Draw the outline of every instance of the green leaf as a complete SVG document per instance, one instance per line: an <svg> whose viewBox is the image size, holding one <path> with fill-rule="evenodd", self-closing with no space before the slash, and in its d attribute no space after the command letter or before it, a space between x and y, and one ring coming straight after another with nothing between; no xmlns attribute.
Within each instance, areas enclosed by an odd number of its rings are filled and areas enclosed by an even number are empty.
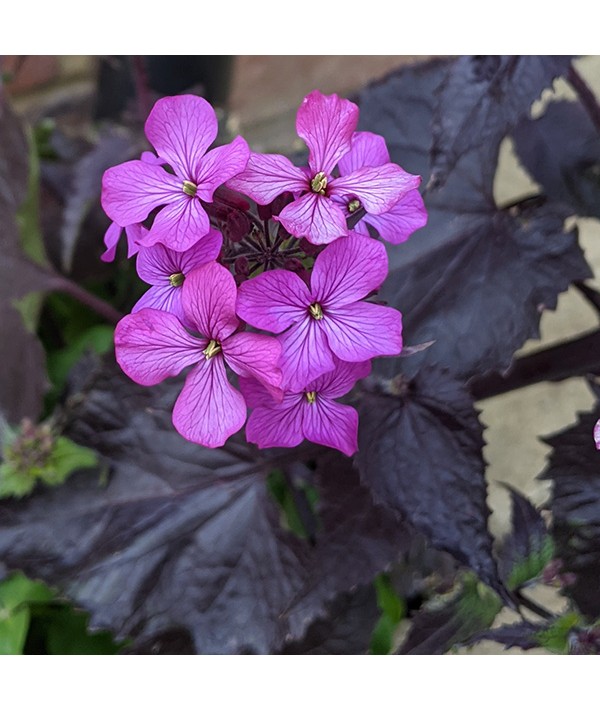
<svg viewBox="0 0 600 711"><path fill-rule="evenodd" d="M40 474L39 478L47 484L53 486L57 486L63 483L68 477L72 473L77 470L94 467L98 464L98 458L96 453L92 450L77 444L65 437L59 437L56 442L45 469Z"/></svg>
<svg viewBox="0 0 600 711"><path fill-rule="evenodd" d="M307 539L309 536L300 514L295 496L301 496L310 510L310 514L314 517L318 498L317 489L304 482L299 483L299 492L293 492L282 471L277 469L271 472L267 480L267 487L270 493L278 504L282 513L282 525L300 538Z"/></svg>
<svg viewBox="0 0 600 711"><path fill-rule="evenodd" d="M25 608L8 616L4 617L3 611L0 607L0 655L17 655L22 653L26 638L30 620L30 613L28 608Z"/></svg>
<svg viewBox="0 0 600 711"><path fill-rule="evenodd" d="M382 614L373 632L370 648L371 654L388 654L392 651L393 643L393 638L399 624L406 615L406 607L404 602L396 593L387 574L380 574L374 581L377 597L377 602Z"/></svg>
<svg viewBox="0 0 600 711"><path fill-rule="evenodd" d="M528 557L523 559L516 563L507 580L507 585L509 589L514 590L518 589L528 582L537 578L552 559L554 554L554 544L552 538L548 535L543 540L541 546L538 550L533 550Z"/></svg>
<svg viewBox="0 0 600 711"><path fill-rule="evenodd" d="M13 655L22 653L25 643L30 622L31 615L29 607L29 602L43 602L52 599L52 593L45 585L31 580L20 574L16 574L0 583L0 655Z"/></svg>
<svg viewBox="0 0 600 711"><path fill-rule="evenodd" d="M116 654L125 645L115 643L110 633L104 631L100 632L88 632L88 615L64 606L53 612L47 628L46 644L48 653L55 655L107 655Z"/></svg>
<svg viewBox="0 0 600 711"><path fill-rule="evenodd" d="M536 637L542 647L549 651L558 654L567 654L570 648L569 637L571 630L580 625L584 624L582 617L576 612L569 612L552 623L549 628L538 633Z"/></svg>

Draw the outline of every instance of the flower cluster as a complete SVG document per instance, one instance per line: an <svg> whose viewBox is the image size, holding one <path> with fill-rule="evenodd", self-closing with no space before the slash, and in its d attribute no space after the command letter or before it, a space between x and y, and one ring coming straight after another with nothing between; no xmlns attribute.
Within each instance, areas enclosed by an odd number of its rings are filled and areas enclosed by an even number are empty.
<svg viewBox="0 0 600 711"><path fill-rule="evenodd" d="M141 385L154 385L191 367L173 410L173 425L185 438L208 447L218 447L246 424L246 438L260 447L294 447L305 439L352 454L357 450L358 413L352 406L338 402L371 370L371 358L398 355L402 348L401 312L370 300L388 275L386 246L372 235L397 245L426 223L426 213L418 188L420 179L391 162L383 137L357 130L358 107L348 100L314 91L305 98L297 114L297 131L308 147L308 166L298 167L284 156L251 152L242 137L208 151L217 136L217 118L207 101L191 95L159 99L146 121L145 133L155 151L105 171L101 204L112 221L105 237L105 262L114 259L122 231L127 235L129 257L137 253L137 272L150 288L115 329L116 358L126 374ZM257 203L254 211L240 193Z"/></svg>

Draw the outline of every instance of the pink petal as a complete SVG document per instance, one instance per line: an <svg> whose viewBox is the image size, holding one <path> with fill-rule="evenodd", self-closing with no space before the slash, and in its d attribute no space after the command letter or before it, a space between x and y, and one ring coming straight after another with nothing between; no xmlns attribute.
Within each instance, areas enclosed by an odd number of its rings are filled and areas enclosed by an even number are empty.
<svg viewBox="0 0 600 711"><path fill-rule="evenodd" d="M149 114L145 126L146 135L158 154L172 166L180 178L196 182L197 174L201 159L217 136L218 125L214 110L208 102L201 97L190 95L167 97L158 100Z"/></svg>
<svg viewBox="0 0 600 711"><path fill-rule="evenodd" d="M319 323L323 323L308 316L294 325L279 337L282 348L281 367L283 374L282 386L284 390L300 391L309 383L322 374L331 370L335 367L334 357L324 332Z"/></svg>
<svg viewBox="0 0 600 711"><path fill-rule="evenodd" d="M125 226L143 222L153 209L170 203L184 195L181 180L165 171L162 167L146 163L135 159L110 168L103 174L101 200L103 208L109 217L121 226Z"/></svg>
<svg viewBox="0 0 600 711"><path fill-rule="evenodd" d="M358 362L368 360L377 356L398 355L402 348L402 321L400 312L390 307L364 302L355 303L330 309L320 322L327 335L327 341L332 351L343 361Z"/></svg>
<svg viewBox="0 0 600 711"><path fill-rule="evenodd" d="M357 449L358 414L355 409L349 406L340 404L317 394L315 402L311 404L302 405L303 419L303 432L306 439L312 442L337 449L350 457Z"/></svg>
<svg viewBox="0 0 600 711"><path fill-rule="evenodd" d="M251 152L246 169L240 174L228 181L227 186L232 189L247 195L261 205L269 204L277 197L285 192L301 193L309 189L309 182L302 169L294 166L288 158L277 154L260 154Z"/></svg>
<svg viewBox="0 0 600 711"><path fill-rule="evenodd" d="M192 271L186 278L182 287L183 291L182 299L184 311L189 322L201 333L209 338L222 342L235 331L240 324L235 315L235 310L237 291L234 278L228 270L215 262L211 262Z"/></svg>
<svg viewBox="0 0 600 711"><path fill-rule="evenodd" d="M141 242L143 246L151 246L157 243L161 243L176 251L185 251L193 246L208 233L210 226L208 215L197 198L193 198L182 193L177 199L158 212L151 228Z"/></svg>
<svg viewBox="0 0 600 711"><path fill-rule="evenodd" d="M280 333L292 324L306 316L308 307L313 302L308 287L297 274L286 270L275 270L263 273L241 284L238 291L237 314L245 321L255 327L275 333Z"/></svg>
<svg viewBox="0 0 600 711"><path fill-rule="evenodd" d="M341 197L348 202L357 198L368 213L377 214L390 210L397 201L410 190L418 188L421 178L408 173L399 166L392 163L388 163L381 166L362 168L350 174L333 179L330 184L330 194Z"/></svg>
<svg viewBox="0 0 600 711"><path fill-rule="evenodd" d="M243 395L228 382L223 359L219 354L209 359L202 359L188 375L181 393L174 406L172 418L176 430L187 439L207 447L214 448L222 446L231 435L241 429L246 419L247 410Z"/></svg>
<svg viewBox="0 0 600 711"><path fill-rule="evenodd" d="M166 161L161 157L156 155L150 151L143 151L140 156L140 160L146 163L157 165L165 165Z"/></svg>
<svg viewBox="0 0 600 711"><path fill-rule="evenodd" d="M311 276L311 289L315 301L325 307L352 303L363 298L382 284L388 274L388 260L385 248L382 243L370 238L358 235L351 235L346 238L339 239L326 247L316 259Z"/></svg>
<svg viewBox="0 0 600 711"><path fill-rule="evenodd" d="M130 258L139 252L140 248L140 240L144 237L148 230L142 224L133 224L125 227L127 242L127 257Z"/></svg>
<svg viewBox="0 0 600 711"><path fill-rule="evenodd" d="M407 240L413 232L424 226L427 222L427 213L421 196L418 190L411 190L405 195L387 212L377 215L367 214L363 220L375 228L381 238L393 244L398 244Z"/></svg>
<svg viewBox="0 0 600 711"><path fill-rule="evenodd" d="M329 175L339 160L350 148L352 136L356 128L359 112L358 107L353 103L334 94L330 95L324 95L316 89L305 97L297 112L296 127L298 135L304 140L309 149L309 165L314 173L323 172Z"/></svg>
<svg viewBox="0 0 600 711"><path fill-rule="evenodd" d="M132 308L131 312L136 313L146 308L155 309L170 313L177 317L180 321L185 322L185 316L182 304L182 288L173 286L169 285L153 286L147 290Z"/></svg>
<svg viewBox="0 0 600 711"><path fill-rule="evenodd" d="M336 365L334 369L316 379L306 387L306 391L314 391L330 399L334 399L342 396L351 391L357 381L368 376L371 371L371 365L370 361L355 363L341 361L336 359Z"/></svg>
<svg viewBox="0 0 600 711"><path fill-rule="evenodd" d="M281 390L282 373L278 365L281 355L281 345L275 337L250 333L237 333L222 342L223 355L227 363L236 374L245 378L254 378L264 385L273 397L280 400L282 395Z"/></svg>
<svg viewBox="0 0 600 711"><path fill-rule="evenodd" d="M382 136L368 132L355 132L352 138L351 145L351 150L340 159L338 166L340 175L346 175L354 172L364 167L372 167L381 165L391 162L385 140Z"/></svg>
<svg viewBox="0 0 600 711"><path fill-rule="evenodd" d="M115 358L123 370L132 380L142 385L154 385L169 377L177 375L184 368L204 358L202 351L207 345L206 340L190 336L176 317L171 314L151 309L145 309L136 313L125 316L117 325L115 332Z"/></svg>
<svg viewBox="0 0 600 711"><path fill-rule="evenodd" d="M197 197L208 202L212 201L214 191L221 185L231 178L241 173L246 167L250 153L247 143L242 137L238 136L232 143L215 148L206 154L201 161L197 178L198 189Z"/></svg>
<svg viewBox="0 0 600 711"><path fill-rule="evenodd" d="M330 199L315 193L307 193L284 208L277 218L291 235L298 237L306 237L312 244L326 244L348 234L345 212Z"/></svg>
<svg viewBox="0 0 600 711"><path fill-rule="evenodd" d="M295 447L303 441L304 437L302 433L302 402L305 397L303 393L286 393L281 403L275 403L264 390L262 400L259 396L260 391L251 381L241 378L240 387L249 405L255 408L250 415L246 427L246 437L247 441L254 443L261 449L271 447ZM257 405L251 405L253 401Z"/></svg>
<svg viewBox="0 0 600 711"><path fill-rule="evenodd" d="M123 228L115 222L111 222L104 236L104 242L106 249L104 253L100 257L103 262L110 262L114 261L118 244Z"/></svg>
<svg viewBox="0 0 600 711"><path fill-rule="evenodd" d="M597 450L600 450L600 420L598 420L594 428L593 433L595 445Z"/></svg>

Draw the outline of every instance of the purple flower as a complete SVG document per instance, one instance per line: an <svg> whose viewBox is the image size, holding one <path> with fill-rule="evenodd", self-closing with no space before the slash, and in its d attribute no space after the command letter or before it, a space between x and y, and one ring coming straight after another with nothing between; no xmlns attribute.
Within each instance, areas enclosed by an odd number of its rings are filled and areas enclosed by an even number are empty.
<svg viewBox="0 0 600 711"><path fill-rule="evenodd" d="M246 440L257 444L259 448L297 446L304 439L338 449L350 457L357 449L358 414L354 408L338 403L334 400L348 393L357 381L369 374L371 367L369 362L357 363L348 363L337 361L334 370L316 379L304 388L298 388L286 391L281 402L276 402L260 384L254 380L240 379L240 387L249 406L253 409L246 426Z"/></svg>
<svg viewBox="0 0 600 711"><path fill-rule="evenodd" d="M137 312L144 308L152 308L171 313L185 323L185 315L182 303L182 288L186 277L196 268L213 261L219 256L223 241L221 233L211 228L207 236L185 252L177 252L159 244L142 249L137 258L136 268L141 279L152 286L133 307L132 312Z"/></svg>
<svg viewBox="0 0 600 711"><path fill-rule="evenodd" d="M239 136L231 143L206 152L217 136L217 120L214 110L204 98L189 95L162 98L156 102L145 124L146 136L159 155L153 163L150 159L129 161L109 169L103 175L102 205L109 217L119 225L124 226L143 222L154 209L160 208L149 231L142 240L142 247L161 243L176 251L186 251L209 232L209 218L200 201L211 202L216 188L245 169L250 151L244 139ZM160 162L168 164L174 173L167 171Z"/></svg>
<svg viewBox="0 0 600 711"><path fill-rule="evenodd" d="M237 308L238 315L252 326L279 334L282 347L281 365L286 386L295 391L335 367L335 357L347 362L362 362L377 356L399 354L402 347L401 313L392 308L362 301L371 292L379 287L387 275L388 262L384 244L360 235L350 235L326 247L316 259L312 270L310 289L295 272L276 270L263 273L240 285Z"/></svg>
<svg viewBox="0 0 600 711"><path fill-rule="evenodd" d="M105 262L111 262L115 259L118 243L124 230L127 238L127 257L129 258L135 255L139 250L138 240L142 237L144 228L139 224L135 224L124 227L119 226L116 222L112 222L105 233L104 242L106 249L100 258Z"/></svg>
<svg viewBox="0 0 600 711"><path fill-rule="evenodd" d="M412 233L427 224L427 213L420 192L416 188L404 193L390 209L380 214L372 214L367 208L365 217L354 228L355 232L369 236L367 224L375 228L382 239L395 244L406 241ZM351 150L342 157L338 165L340 176L351 175L365 167L373 167L385 165L391 161L384 137L368 132L357 132L352 137ZM342 202L348 217L365 205L355 198Z"/></svg>
<svg viewBox="0 0 600 711"><path fill-rule="evenodd" d="M351 142L358 120L358 106L334 94L327 96L314 91L304 99L297 113L296 127L299 136L303 138L309 149L308 169L298 168L282 155L251 153L246 170L227 184L248 195L261 205L269 204L279 195L287 191L292 192L297 198L282 210L278 218L288 232L296 237L305 237L314 244L326 244L348 234L345 206L353 200L358 200L370 214L377 215L386 212L407 192L418 187L421 177L409 174L397 165L389 162L375 166L361 167L346 175L336 177L333 172L336 165L351 148ZM335 200L342 200L342 206Z"/></svg>
<svg viewBox="0 0 600 711"><path fill-rule="evenodd" d="M153 309L145 309L122 318L115 331L116 358L125 373L140 385L153 385L179 373L187 366L194 366L187 376L182 391L175 404L172 417L175 428L185 439L213 448L222 446L229 436L240 430L246 419L246 404L242 394L229 383L225 367L226 363L239 376L256 379L274 396L280 395L281 373L277 366L281 351L280 345L275 338L251 333L236 332L239 322L235 315L236 289L233 276L222 266L213 262L192 271L186 278L182 290L182 303L186 320L200 335L191 335L174 315Z"/></svg>

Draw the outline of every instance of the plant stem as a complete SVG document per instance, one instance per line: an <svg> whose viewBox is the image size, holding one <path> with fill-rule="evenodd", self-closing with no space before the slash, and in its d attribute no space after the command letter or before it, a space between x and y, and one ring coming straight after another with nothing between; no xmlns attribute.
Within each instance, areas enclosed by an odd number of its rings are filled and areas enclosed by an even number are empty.
<svg viewBox="0 0 600 711"><path fill-rule="evenodd" d="M89 292L70 279L57 274L52 283L54 290L69 295L101 316L107 321L116 325L120 320L124 316L110 304L102 299Z"/></svg>
<svg viewBox="0 0 600 711"><path fill-rule="evenodd" d="M568 73L567 78L577 93L580 99L582 104L599 132L600 132L600 106L595 95L583 78L571 64Z"/></svg>

